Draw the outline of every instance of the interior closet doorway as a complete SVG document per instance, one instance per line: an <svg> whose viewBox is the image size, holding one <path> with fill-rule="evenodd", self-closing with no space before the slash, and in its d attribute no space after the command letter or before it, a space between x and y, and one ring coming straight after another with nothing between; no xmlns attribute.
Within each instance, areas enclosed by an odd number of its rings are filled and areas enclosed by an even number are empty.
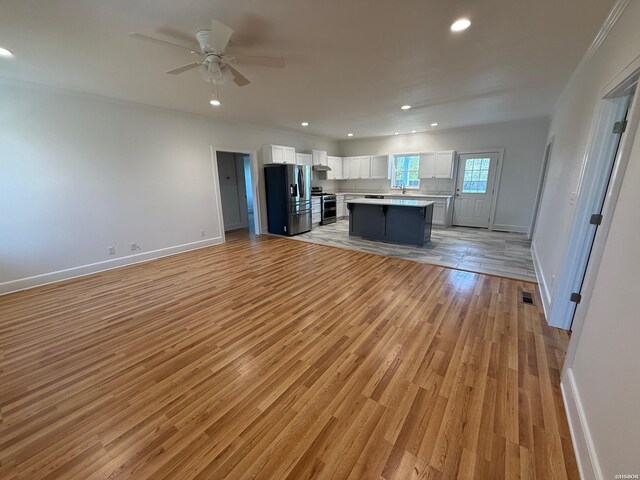
<svg viewBox="0 0 640 480"><path fill-rule="evenodd" d="M246 229L253 236L256 232L256 221L255 217L256 207L255 191L251 165L251 155L246 153L225 151L216 151L216 158L217 164L224 225L225 232L242 229Z"/></svg>

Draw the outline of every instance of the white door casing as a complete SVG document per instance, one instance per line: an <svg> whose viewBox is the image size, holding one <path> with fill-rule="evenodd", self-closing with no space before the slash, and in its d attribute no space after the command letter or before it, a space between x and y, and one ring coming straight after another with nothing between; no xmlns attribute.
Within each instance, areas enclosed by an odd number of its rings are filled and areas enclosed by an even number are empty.
<svg viewBox="0 0 640 480"><path fill-rule="evenodd" d="M453 225L489 228L493 202L496 175L499 158L499 152L485 152L483 153L466 153L459 156L454 205Z"/></svg>

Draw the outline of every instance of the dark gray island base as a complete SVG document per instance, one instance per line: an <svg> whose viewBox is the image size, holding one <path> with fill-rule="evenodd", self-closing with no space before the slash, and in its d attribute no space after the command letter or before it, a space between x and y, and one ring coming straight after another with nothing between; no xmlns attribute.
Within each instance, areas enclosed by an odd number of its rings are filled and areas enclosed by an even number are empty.
<svg viewBox="0 0 640 480"><path fill-rule="evenodd" d="M348 201L349 215L349 235L362 237L368 239L394 243L415 245L421 247L430 240L432 223L433 208L434 202L430 201L389 199L370 199L356 199Z"/></svg>

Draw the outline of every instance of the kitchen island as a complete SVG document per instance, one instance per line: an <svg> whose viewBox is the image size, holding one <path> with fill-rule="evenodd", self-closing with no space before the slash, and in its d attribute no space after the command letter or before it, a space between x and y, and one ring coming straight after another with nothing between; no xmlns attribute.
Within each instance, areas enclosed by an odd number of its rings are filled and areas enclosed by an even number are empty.
<svg viewBox="0 0 640 480"><path fill-rule="evenodd" d="M349 235L387 242L414 245L421 247L426 243L430 241L434 201L399 199L355 198L347 201L347 206L349 210Z"/></svg>

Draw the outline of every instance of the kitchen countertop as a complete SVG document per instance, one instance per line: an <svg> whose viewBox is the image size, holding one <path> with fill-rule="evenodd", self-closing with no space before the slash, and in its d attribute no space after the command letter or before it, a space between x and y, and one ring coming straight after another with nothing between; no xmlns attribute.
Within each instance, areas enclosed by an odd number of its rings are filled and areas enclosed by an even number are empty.
<svg viewBox="0 0 640 480"><path fill-rule="evenodd" d="M392 193L370 192L335 192L336 195L356 195L360 196L371 195L381 195L387 197L415 198L452 198L452 194L419 194L409 193L405 194L399 193Z"/></svg>
<svg viewBox="0 0 640 480"><path fill-rule="evenodd" d="M352 199L347 201L347 203L360 204L382 205L391 206L421 207L427 207L436 203L432 201L419 200L403 199L385 199L363 198L358 198L356 199Z"/></svg>

